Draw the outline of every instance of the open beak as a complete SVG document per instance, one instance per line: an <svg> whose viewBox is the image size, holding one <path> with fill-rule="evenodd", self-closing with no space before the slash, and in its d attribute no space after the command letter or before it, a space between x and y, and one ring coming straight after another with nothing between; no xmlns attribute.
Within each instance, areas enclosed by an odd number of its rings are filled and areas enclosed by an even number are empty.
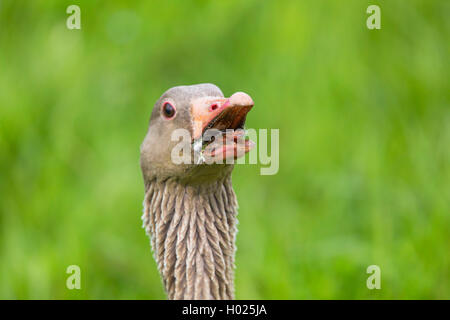
<svg viewBox="0 0 450 320"><path fill-rule="evenodd" d="M193 142L203 137L208 143L203 143L205 156L216 157L216 160L230 158L237 158L243 155L252 149L255 144L251 141L245 139L244 127L247 114L252 108L254 104L253 100L248 94L241 92L237 92L228 98L206 97L195 99L192 103L191 110L193 122ZM214 141L211 143L211 135L206 139L205 138L210 130L215 130ZM217 133L221 133L222 139L217 139Z"/></svg>
<svg viewBox="0 0 450 320"><path fill-rule="evenodd" d="M237 92L229 98L204 97L196 99L192 102L193 134L193 139L196 140L200 138L206 129L214 127L219 130L230 129L238 129L239 126L245 123L246 116L249 111L253 107L254 103L251 97L245 93L241 92ZM218 122L216 126L213 125ZM222 120L219 123L218 120Z"/></svg>

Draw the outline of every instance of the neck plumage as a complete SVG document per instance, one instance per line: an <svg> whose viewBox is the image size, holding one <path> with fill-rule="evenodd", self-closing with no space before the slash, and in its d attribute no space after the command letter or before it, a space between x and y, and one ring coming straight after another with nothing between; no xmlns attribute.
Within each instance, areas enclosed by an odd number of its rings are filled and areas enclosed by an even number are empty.
<svg viewBox="0 0 450 320"><path fill-rule="evenodd" d="M146 185L146 193L144 203L143 225L150 237L155 259L163 280L164 286L169 299L234 299L234 262L237 206L236 197L231 184L231 175L220 180L200 185L186 185L174 179L168 179L163 181L153 180Z"/></svg>

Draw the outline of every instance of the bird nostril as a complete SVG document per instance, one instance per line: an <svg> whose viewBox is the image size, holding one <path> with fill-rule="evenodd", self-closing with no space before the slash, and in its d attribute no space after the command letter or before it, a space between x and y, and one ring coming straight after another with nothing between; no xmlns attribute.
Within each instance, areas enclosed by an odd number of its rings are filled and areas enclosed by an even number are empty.
<svg viewBox="0 0 450 320"><path fill-rule="evenodd" d="M213 106L212 104L210 108L211 110L212 111L213 111L217 109L218 107L218 105L217 104L213 104Z"/></svg>

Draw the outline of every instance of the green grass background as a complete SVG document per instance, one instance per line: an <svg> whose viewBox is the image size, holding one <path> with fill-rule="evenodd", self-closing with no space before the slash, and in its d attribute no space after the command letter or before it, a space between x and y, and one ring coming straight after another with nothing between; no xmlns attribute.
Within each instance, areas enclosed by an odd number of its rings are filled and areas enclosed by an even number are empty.
<svg viewBox="0 0 450 320"><path fill-rule="evenodd" d="M280 167L277 176L260 176L260 165L237 165L232 178L240 205L235 297L239 299L450 299L450 94L449 79L450 1L429 0L263 1L259 0L195 1L4 1L0 2L0 299L165 299L161 283L141 221L143 189L139 165L139 147L145 135L152 106L161 93L175 85L209 82L219 85L227 96L238 90L249 93L257 103L246 121L248 128L280 128ZM66 7L71 4L81 5L82 30L66 29ZM66 289L66 267L73 264L81 266L82 290ZM382 30L366 29L367 5L378 4L381 8ZM381 267L381 290L366 289L366 268L373 263Z"/></svg>

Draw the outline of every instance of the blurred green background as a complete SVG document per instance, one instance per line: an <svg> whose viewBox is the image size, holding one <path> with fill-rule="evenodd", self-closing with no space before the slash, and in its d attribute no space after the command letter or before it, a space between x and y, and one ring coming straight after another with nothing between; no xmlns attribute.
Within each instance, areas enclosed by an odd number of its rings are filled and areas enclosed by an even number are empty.
<svg viewBox="0 0 450 320"><path fill-rule="evenodd" d="M139 147L145 135L152 106L165 90L175 85L213 82L227 95L243 90L252 96L256 104L247 121L248 128L280 128L280 167L277 175L261 177L259 165L237 165L232 178L240 205L235 297L239 299L394 299L450 298L450 93L449 80L450 0L332 1L186 1L0 1L0 299L165 299L162 286L140 218L144 193L139 164ZM82 290L66 289L66 267L73 264L81 266ZM66 8L73 3L81 7L81 30L66 29ZM366 268L373 263L381 267L381 290L366 289ZM371 3L381 6L381 30L366 29L367 8Z"/></svg>

